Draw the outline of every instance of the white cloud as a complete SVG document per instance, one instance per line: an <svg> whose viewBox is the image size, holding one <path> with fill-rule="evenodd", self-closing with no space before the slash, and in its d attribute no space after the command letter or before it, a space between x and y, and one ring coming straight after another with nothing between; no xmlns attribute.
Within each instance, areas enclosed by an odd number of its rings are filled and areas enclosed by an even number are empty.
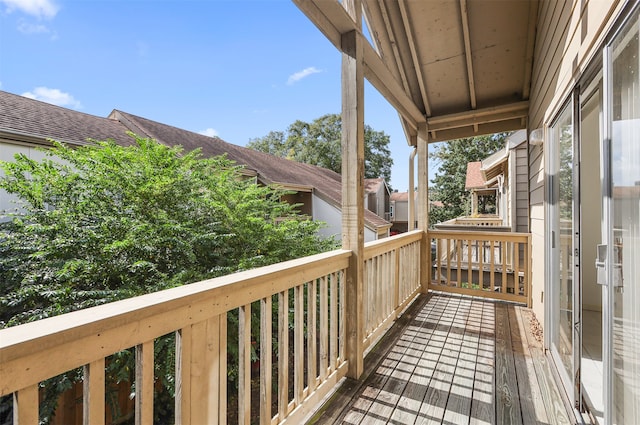
<svg viewBox="0 0 640 425"><path fill-rule="evenodd" d="M310 75L318 73L321 73L322 71L314 67L308 67L289 76L287 83L289 85L291 85Z"/></svg>
<svg viewBox="0 0 640 425"><path fill-rule="evenodd" d="M32 24L21 20L18 25L18 30L25 34L38 34L49 33L50 29L46 26L41 24Z"/></svg>
<svg viewBox="0 0 640 425"><path fill-rule="evenodd" d="M211 128L207 128L207 129L199 131L198 133L209 137L216 137L218 136L218 132L215 129Z"/></svg>
<svg viewBox="0 0 640 425"><path fill-rule="evenodd" d="M29 15L39 18L51 19L56 15L59 10L59 6L52 0L0 0L0 3L4 4L8 12L11 12L15 10L19 10Z"/></svg>
<svg viewBox="0 0 640 425"><path fill-rule="evenodd" d="M26 92L22 94L22 96L59 106L69 107L75 109L81 109L82 107L81 103L68 93L63 92L58 89L52 89L45 87L37 87L31 92Z"/></svg>

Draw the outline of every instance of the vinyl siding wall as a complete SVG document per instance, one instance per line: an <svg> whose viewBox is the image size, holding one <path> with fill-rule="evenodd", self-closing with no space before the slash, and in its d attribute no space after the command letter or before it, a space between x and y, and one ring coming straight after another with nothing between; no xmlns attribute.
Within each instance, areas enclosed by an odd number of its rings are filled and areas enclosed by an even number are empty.
<svg viewBox="0 0 640 425"><path fill-rule="evenodd" d="M603 40L623 6L624 1L614 0L576 0L572 1L540 1L533 67L529 117L529 130L549 126L562 105L567 99L581 74L600 49ZM529 150L529 184L530 230L532 234L533 271L532 282L533 309L538 319L544 322L544 303L545 219L544 155L543 148L531 146ZM546 132L544 143L548 143Z"/></svg>

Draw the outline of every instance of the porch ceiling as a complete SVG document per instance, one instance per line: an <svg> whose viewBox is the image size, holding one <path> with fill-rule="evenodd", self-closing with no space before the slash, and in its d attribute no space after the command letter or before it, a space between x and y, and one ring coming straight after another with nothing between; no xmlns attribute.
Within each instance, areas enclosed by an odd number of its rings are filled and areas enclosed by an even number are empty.
<svg viewBox="0 0 640 425"><path fill-rule="evenodd" d="M372 44L366 42L364 52L365 76L399 112L410 144L416 145L418 124L426 121L430 142L525 128L527 115L538 0L511 1L507 0L437 0L423 1L401 0L392 1L376 0L363 0L364 18ZM340 3L334 0L293 0L337 48L341 51L341 35L359 29Z"/></svg>

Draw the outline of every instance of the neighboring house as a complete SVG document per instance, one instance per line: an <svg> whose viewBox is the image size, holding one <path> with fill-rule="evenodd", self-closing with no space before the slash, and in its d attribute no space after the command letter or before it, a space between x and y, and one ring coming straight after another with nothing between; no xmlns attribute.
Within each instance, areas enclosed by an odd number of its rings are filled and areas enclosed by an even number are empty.
<svg viewBox="0 0 640 425"><path fill-rule="evenodd" d="M392 234L403 233L409 230L409 192L393 192L390 196L390 203L391 215L390 219L392 224L391 231ZM417 229L418 205L418 192L414 191L414 224L411 229ZM434 207L441 207L443 204L439 201L435 201L429 198L429 210Z"/></svg>
<svg viewBox="0 0 640 425"><path fill-rule="evenodd" d="M391 216L390 207L390 190L384 178L376 178L374 179L365 179L364 184L364 191L365 195L364 204L364 208L374 213L389 222Z"/></svg>
<svg viewBox="0 0 640 425"><path fill-rule="evenodd" d="M339 174L324 168L292 161L228 143L219 138L206 136L116 110L112 111L108 118L98 117L41 102L6 92L0 91L0 145L0 160L11 160L15 153L20 152L35 158L41 158L43 154L34 148L51 146L47 139L53 139L73 145L86 144L88 138L98 140L113 139L116 143L127 146L133 144L133 139L126 133L130 131L140 136L152 138L165 145L180 145L187 151L200 148L204 157L226 154L228 158L245 167L244 174L256 178L260 184L279 186L294 193L285 197L287 201L301 204L300 212L328 224L321 232L322 236L341 235L341 178ZM369 241L388 236L391 224L371 211L365 211L365 240ZM0 197L0 211L15 208L14 204L4 192Z"/></svg>
<svg viewBox="0 0 640 425"><path fill-rule="evenodd" d="M390 198L392 212L391 219L392 224L391 233L403 233L408 231L409 213L409 192L392 192ZM414 192L414 221L415 221L417 209L416 203L417 197L417 192ZM413 228L414 230L416 227L415 222Z"/></svg>
<svg viewBox="0 0 640 425"><path fill-rule="evenodd" d="M440 229L447 228L451 229L458 226L495 227L505 231L520 232L528 232L528 176L527 157L528 149L526 131L520 130L512 134L506 139L504 147L481 161L468 162L466 171L465 190L470 192L471 210L469 216L459 217L435 226Z"/></svg>

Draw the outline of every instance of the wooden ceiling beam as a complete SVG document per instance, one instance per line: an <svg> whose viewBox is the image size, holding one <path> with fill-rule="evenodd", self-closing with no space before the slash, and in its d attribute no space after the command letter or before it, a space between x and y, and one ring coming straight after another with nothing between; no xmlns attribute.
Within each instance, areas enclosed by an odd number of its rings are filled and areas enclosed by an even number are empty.
<svg viewBox="0 0 640 425"><path fill-rule="evenodd" d="M417 49L415 44L413 31L407 11L405 0L399 0L399 6L405 31L407 35L408 42L411 55L413 68L415 71L420 91L425 109L425 113L428 118L432 115L430 104L426 90L425 82L423 77L422 70L418 58Z"/></svg>
<svg viewBox="0 0 640 425"><path fill-rule="evenodd" d="M527 100L530 95L531 84L533 65L533 59L535 43L535 37L538 13L538 0L530 0L529 10L528 27L527 36L525 58L524 69L525 73L523 81L522 96L523 100Z"/></svg>
<svg viewBox="0 0 640 425"><path fill-rule="evenodd" d="M470 99L470 105L471 109L476 109L477 105L475 86L475 82L473 70L473 63L470 39L467 4L467 0L460 0L461 26L462 26L464 42L469 89Z"/></svg>
<svg viewBox="0 0 640 425"><path fill-rule="evenodd" d="M469 126L478 126L484 123L510 120L516 118L526 117L528 113L528 100L519 102L493 107L435 117L431 117L427 119L428 128L430 132L436 132L444 130Z"/></svg>
<svg viewBox="0 0 640 425"><path fill-rule="evenodd" d="M385 0L378 0L378 6L381 12L381 15L383 19L385 28L391 45L392 51L397 69L402 81L402 85L406 93L409 94L409 86L403 62L399 52L397 41L390 20Z"/></svg>
<svg viewBox="0 0 640 425"><path fill-rule="evenodd" d="M486 122L479 124L477 132L476 130L475 132L472 126L453 128L437 131L432 131L429 127L429 138L428 142L431 143L446 141L462 138L468 138L481 135L502 132L519 130L523 128L519 119L513 119L513 120L490 122Z"/></svg>

